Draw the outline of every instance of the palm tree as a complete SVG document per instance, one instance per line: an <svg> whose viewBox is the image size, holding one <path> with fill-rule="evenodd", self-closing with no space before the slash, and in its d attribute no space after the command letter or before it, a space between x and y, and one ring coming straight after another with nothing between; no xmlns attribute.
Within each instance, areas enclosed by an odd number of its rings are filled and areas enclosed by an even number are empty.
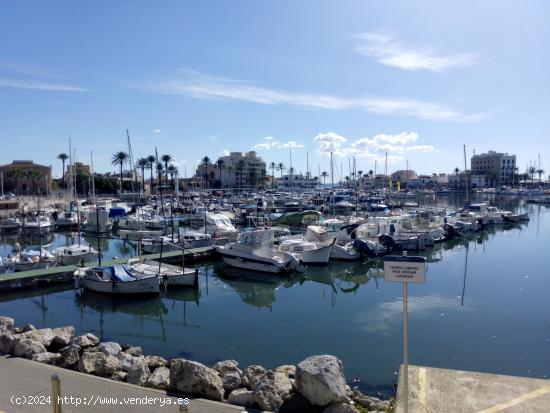
<svg viewBox="0 0 550 413"><path fill-rule="evenodd" d="M369 170L368 173L368 175L372 178L374 174L374 171L373 170Z"/></svg>
<svg viewBox="0 0 550 413"><path fill-rule="evenodd" d="M178 168L173 165L169 165L167 169L167 174L170 174L173 189L175 190L174 180L174 176L177 172L178 170L176 169Z"/></svg>
<svg viewBox="0 0 550 413"><path fill-rule="evenodd" d="M32 191L33 195L36 195L36 182L40 177L40 176L39 172L35 170L32 170L28 172L27 177L31 179L32 183Z"/></svg>
<svg viewBox="0 0 550 413"><path fill-rule="evenodd" d="M346 182L346 187L349 186L350 177L349 176L345 176L345 178L344 178Z"/></svg>
<svg viewBox="0 0 550 413"><path fill-rule="evenodd" d="M532 183L534 180L534 176L537 172L537 168L533 166L530 166L531 167L528 167L527 172L530 176L531 180Z"/></svg>
<svg viewBox="0 0 550 413"><path fill-rule="evenodd" d="M458 167L455 167L454 171L455 175L459 175L458 174L460 170Z"/></svg>
<svg viewBox="0 0 550 413"><path fill-rule="evenodd" d="M65 162L69 157L68 155L64 153L61 153L56 157L62 161L62 184L64 188L65 186Z"/></svg>
<svg viewBox="0 0 550 413"><path fill-rule="evenodd" d="M546 172L542 169L537 169L536 173L538 174L539 178L539 182L540 184L541 180L542 175Z"/></svg>
<svg viewBox="0 0 550 413"><path fill-rule="evenodd" d="M288 171L289 171L289 175L293 176L292 175L294 174L295 170L295 169L294 167L290 167Z"/></svg>
<svg viewBox="0 0 550 413"><path fill-rule="evenodd" d="M223 185L222 184L222 171L224 164L223 158L222 160L220 157L216 163L219 170L219 175L220 185L220 189Z"/></svg>
<svg viewBox="0 0 550 413"><path fill-rule="evenodd" d="M286 168L282 162L278 164L276 168L277 168L278 171L280 171L281 177L282 179L283 173L283 172Z"/></svg>
<svg viewBox="0 0 550 413"><path fill-rule="evenodd" d="M129 155L125 152L121 151L119 151L112 156L112 164L116 166L117 165L121 166L120 167L120 194L122 194L123 172L123 166L125 162L129 159Z"/></svg>
<svg viewBox="0 0 550 413"><path fill-rule="evenodd" d="M152 193L153 183L153 171L156 160L156 158L154 155L150 155L146 158L148 163L146 168L150 169L150 190Z"/></svg>
<svg viewBox="0 0 550 413"><path fill-rule="evenodd" d="M170 154L166 154L161 156L161 160L164 162L164 169L166 172L167 175L168 173L168 165L173 159ZM166 179L167 181L167 176Z"/></svg>
<svg viewBox="0 0 550 413"><path fill-rule="evenodd" d="M361 184L361 180L363 173L362 169L361 171L360 169L358 172L357 170L358 178L358 186L362 185Z"/></svg>
<svg viewBox="0 0 550 413"><path fill-rule="evenodd" d="M146 191L145 190L145 183L144 185L145 179L144 177L145 169L149 167L149 162L147 158L139 158L137 161L136 166L141 169L142 187L142 192Z"/></svg>
<svg viewBox="0 0 550 413"><path fill-rule="evenodd" d="M326 188L326 178L330 175L325 171L324 170L321 174L321 176L323 179L323 187Z"/></svg>
<svg viewBox="0 0 550 413"><path fill-rule="evenodd" d="M204 156L201 161L202 163L205 167L205 171L204 175L205 181L205 186L207 190L208 188L208 165L209 165L211 160L210 159L208 156Z"/></svg>
<svg viewBox="0 0 550 413"><path fill-rule="evenodd" d="M162 178L163 170L164 168L162 163L160 162L159 161L156 165L157 172L158 188L159 192L161 190L162 182Z"/></svg>
<svg viewBox="0 0 550 413"><path fill-rule="evenodd" d="M272 179L271 186L273 190L274 184L274 176L275 170L277 166L275 162L271 162L270 165L270 166L272 173Z"/></svg>

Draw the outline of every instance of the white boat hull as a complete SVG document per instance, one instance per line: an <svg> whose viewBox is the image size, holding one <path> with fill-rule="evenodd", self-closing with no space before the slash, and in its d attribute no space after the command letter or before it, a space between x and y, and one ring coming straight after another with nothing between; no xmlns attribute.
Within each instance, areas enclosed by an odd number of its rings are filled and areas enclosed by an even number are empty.
<svg viewBox="0 0 550 413"><path fill-rule="evenodd" d="M100 293L117 294L121 295L132 294L144 294L153 293L158 294L160 289L158 277L154 276L155 277L140 278L133 281L120 282L102 281L98 281L85 277L81 281L83 286L87 289Z"/></svg>
<svg viewBox="0 0 550 413"><path fill-rule="evenodd" d="M297 253L300 257L303 264L308 265L328 265L328 264L333 246L331 243L331 245L323 246L316 249Z"/></svg>
<svg viewBox="0 0 550 413"><path fill-rule="evenodd" d="M281 273L290 272L292 269L289 263L285 263L272 258L255 255L246 254L235 251L228 252L224 247L217 247L216 250L221 256L223 261L227 264L233 267L252 271L275 273Z"/></svg>
<svg viewBox="0 0 550 413"><path fill-rule="evenodd" d="M348 248L337 244L335 244L332 248L330 255L330 260L351 261L355 261L360 259L361 255L352 248Z"/></svg>

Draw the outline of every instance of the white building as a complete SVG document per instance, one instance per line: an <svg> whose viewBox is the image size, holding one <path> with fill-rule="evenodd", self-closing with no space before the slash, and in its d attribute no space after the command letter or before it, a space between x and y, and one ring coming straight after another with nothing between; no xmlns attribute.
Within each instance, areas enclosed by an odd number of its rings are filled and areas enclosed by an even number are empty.
<svg viewBox="0 0 550 413"><path fill-rule="evenodd" d="M317 188L319 184L319 179L316 177L312 177L308 178L300 174L294 174L292 175L285 175L280 178L276 178L277 189L283 191L298 191L309 190Z"/></svg>
<svg viewBox="0 0 550 413"><path fill-rule="evenodd" d="M244 153L240 152L232 152L227 156L220 157L215 164L220 165L219 178L223 188L233 187L238 188L259 188L265 186L266 168L266 163L253 151Z"/></svg>
<svg viewBox="0 0 550 413"><path fill-rule="evenodd" d="M489 151L489 153L473 155L471 159L471 167L473 175L486 175L490 183L496 186L512 184L516 170L516 156L505 153L498 153L495 151Z"/></svg>

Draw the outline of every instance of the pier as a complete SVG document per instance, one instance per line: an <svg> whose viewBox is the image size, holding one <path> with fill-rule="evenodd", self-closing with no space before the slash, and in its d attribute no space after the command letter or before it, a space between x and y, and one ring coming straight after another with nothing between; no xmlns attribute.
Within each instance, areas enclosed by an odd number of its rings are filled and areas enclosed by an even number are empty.
<svg viewBox="0 0 550 413"><path fill-rule="evenodd" d="M57 266L44 269L40 269L4 274L0 277L0 291L11 290L15 288L22 288L35 286L41 284L45 284L57 282L66 282L72 280L74 271L79 267L75 265L69 265L67 266ZM210 246L201 248L186 249L184 252L186 261L196 261L210 257L214 251L214 247ZM181 258L182 252L178 250L162 253L162 261L165 262L181 262ZM115 259L102 261L102 265L108 266L125 264L129 259L134 257L124 257ZM159 260L161 257L161 253L142 255L141 258L145 260ZM87 266L93 266L97 265L97 261L87 263Z"/></svg>
<svg viewBox="0 0 550 413"><path fill-rule="evenodd" d="M408 391L408 413L439 413L443 412L464 413L548 413L550 404L550 380L492 374L417 366L409 366L408 373L409 380ZM403 400L403 369L401 368L398 385L396 413L404 413Z"/></svg>

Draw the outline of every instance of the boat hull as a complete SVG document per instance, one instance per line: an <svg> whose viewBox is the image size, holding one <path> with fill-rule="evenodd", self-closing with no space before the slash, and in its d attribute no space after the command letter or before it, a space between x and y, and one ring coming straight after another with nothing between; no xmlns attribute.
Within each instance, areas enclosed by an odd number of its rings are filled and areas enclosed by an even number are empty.
<svg viewBox="0 0 550 413"><path fill-rule="evenodd" d="M120 295L145 294L159 294L159 282L158 277L154 276L155 277L140 278L133 281L119 282L103 281L99 281L84 277L81 282L84 287L89 290L101 293Z"/></svg>

